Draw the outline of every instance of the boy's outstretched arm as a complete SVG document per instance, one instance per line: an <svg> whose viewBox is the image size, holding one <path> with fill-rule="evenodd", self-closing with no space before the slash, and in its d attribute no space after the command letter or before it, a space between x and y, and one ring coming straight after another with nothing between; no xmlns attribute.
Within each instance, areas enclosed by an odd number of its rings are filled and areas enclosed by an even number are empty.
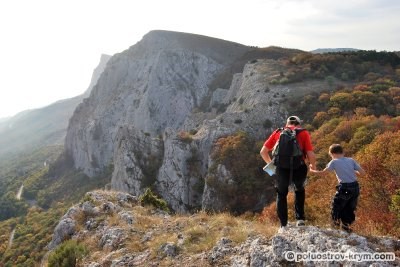
<svg viewBox="0 0 400 267"><path fill-rule="evenodd" d="M310 172L314 173L318 175L322 175L327 173L331 170L328 170L326 167L325 169L321 171L314 169L311 168L311 165L310 167Z"/></svg>

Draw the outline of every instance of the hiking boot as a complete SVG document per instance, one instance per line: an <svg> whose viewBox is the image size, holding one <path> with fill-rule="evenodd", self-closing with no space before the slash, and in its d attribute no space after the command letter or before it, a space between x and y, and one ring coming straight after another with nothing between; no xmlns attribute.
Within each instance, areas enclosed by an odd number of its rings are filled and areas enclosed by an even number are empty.
<svg viewBox="0 0 400 267"><path fill-rule="evenodd" d="M283 234L281 233L285 233L288 229L288 226L281 226L278 231L278 233Z"/></svg>
<svg viewBox="0 0 400 267"><path fill-rule="evenodd" d="M343 230L347 232L347 233L351 233L352 231L350 227L350 224L346 223L343 223L341 227L342 229Z"/></svg>
<svg viewBox="0 0 400 267"><path fill-rule="evenodd" d="M297 226L305 226L305 224L304 220L297 220L296 225Z"/></svg>

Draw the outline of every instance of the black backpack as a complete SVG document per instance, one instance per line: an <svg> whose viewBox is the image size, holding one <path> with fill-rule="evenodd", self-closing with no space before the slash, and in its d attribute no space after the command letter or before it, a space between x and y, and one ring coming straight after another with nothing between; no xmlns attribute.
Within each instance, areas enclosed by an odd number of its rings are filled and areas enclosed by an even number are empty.
<svg viewBox="0 0 400 267"><path fill-rule="evenodd" d="M294 170L299 168L300 166L304 164L303 156L303 152L300 147L297 141L296 136L297 134L305 129L298 128L293 130L289 128L280 128L275 131L281 132L279 139L275 145L272 153L274 162L276 166L281 168Z"/></svg>

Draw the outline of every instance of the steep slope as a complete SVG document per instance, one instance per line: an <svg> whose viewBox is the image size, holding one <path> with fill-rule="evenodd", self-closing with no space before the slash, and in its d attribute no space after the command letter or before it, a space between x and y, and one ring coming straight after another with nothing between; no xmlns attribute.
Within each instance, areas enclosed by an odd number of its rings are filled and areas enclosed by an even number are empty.
<svg viewBox="0 0 400 267"><path fill-rule="evenodd" d="M0 157L11 152L15 153L26 150L43 146L57 144L63 144L69 119L72 115L75 108L89 93L103 71L110 56L102 55L99 65L94 70L90 86L84 94L68 99L58 101L48 106L37 109L24 111L5 121L0 123Z"/></svg>

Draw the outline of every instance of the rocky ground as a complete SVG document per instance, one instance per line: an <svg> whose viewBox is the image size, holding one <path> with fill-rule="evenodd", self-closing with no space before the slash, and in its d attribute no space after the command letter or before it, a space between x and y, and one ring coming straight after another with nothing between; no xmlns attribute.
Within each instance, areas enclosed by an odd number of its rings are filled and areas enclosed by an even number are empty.
<svg viewBox="0 0 400 267"><path fill-rule="evenodd" d="M210 215L200 211L192 215L173 215L152 207L143 207L137 198L126 193L107 191L88 192L81 203L70 208L60 221L54 232L53 239L48 246L52 251L66 239L76 239L87 247L90 252L78 265L92 267L105 266L296 266L400 266L400 261L397 256L394 261L378 262L374 260L359 262L355 259L351 260L310 261L290 261L292 257L305 257L312 252L339 257L333 255L371 255L378 252L391 252L397 255L400 247L400 241L389 237L365 237L333 229L324 229L312 226L291 227L280 233L276 226L258 220L251 216L234 217L224 213Z"/></svg>

